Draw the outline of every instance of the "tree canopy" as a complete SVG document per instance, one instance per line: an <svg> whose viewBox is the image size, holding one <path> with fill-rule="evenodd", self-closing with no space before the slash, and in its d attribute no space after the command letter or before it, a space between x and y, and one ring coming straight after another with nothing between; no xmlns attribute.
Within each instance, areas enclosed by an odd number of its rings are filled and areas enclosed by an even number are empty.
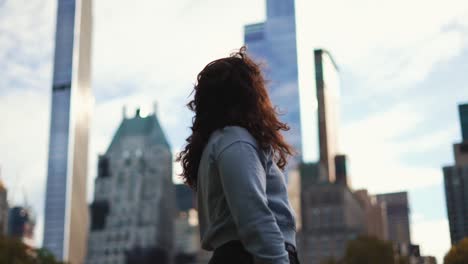
<svg viewBox="0 0 468 264"><path fill-rule="evenodd" d="M349 242L348 243L344 258L344 263L349 264L373 264L377 263L382 264L394 264L394 260L393 249L391 242L383 241L376 238L370 237L360 237L356 239Z"/></svg>
<svg viewBox="0 0 468 264"><path fill-rule="evenodd" d="M29 247L23 243L20 239L0 236L0 263L25 264L64 264L61 262L57 261L51 253L44 249L34 249Z"/></svg>
<svg viewBox="0 0 468 264"><path fill-rule="evenodd" d="M468 263L468 237L462 240L456 244L452 246L448 253L445 255L444 260L444 264L464 264Z"/></svg>

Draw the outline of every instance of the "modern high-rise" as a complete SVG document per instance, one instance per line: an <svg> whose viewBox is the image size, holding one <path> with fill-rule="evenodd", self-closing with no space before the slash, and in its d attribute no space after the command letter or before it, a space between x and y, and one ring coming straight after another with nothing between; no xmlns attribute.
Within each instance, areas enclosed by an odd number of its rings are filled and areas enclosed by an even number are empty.
<svg viewBox="0 0 468 264"><path fill-rule="evenodd" d="M52 91L52 98L47 180L46 187L44 239L43 246L52 252L57 259L73 263L83 263L86 252L87 231L88 223L88 209L86 199L88 152L89 122L92 101L91 86L91 42L92 20L92 0L58 0L56 27Z"/></svg>
<svg viewBox="0 0 468 264"><path fill-rule="evenodd" d="M171 148L155 114L147 116L141 116L138 109L136 115L130 118L124 116L105 154L99 156L97 176L95 182L94 200L90 206L90 221L86 264L105 264L110 263L121 264L172 263L174 242L175 195L172 180L172 159Z"/></svg>
<svg viewBox="0 0 468 264"><path fill-rule="evenodd" d="M462 142L453 145L455 164L452 166L447 166L443 168L447 211L449 223L451 240L452 244L459 242L463 238L468 236L468 104L459 105L459 114L461 126Z"/></svg>
<svg viewBox="0 0 468 264"><path fill-rule="evenodd" d="M339 89L340 85L338 72L338 68L330 53L322 49L314 50L315 70L316 88L318 107L319 151L320 163L324 170L325 181L335 182L336 176L336 170L335 159L339 162L338 167L345 166L345 158L341 156L336 157L338 153L338 124L339 102ZM339 181L343 181L347 184L346 179L339 178Z"/></svg>
<svg viewBox="0 0 468 264"><path fill-rule="evenodd" d="M294 0L266 0L266 6L267 10L266 15L267 17L265 22L245 26L244 31L244 41L247 47L248 52L255 60L264 64L264 69L268 83L269 92L273 105L278 106L283 115L279 118L290 126L290 131L285 132L286 139L299 153L298 157L291 163L291 167L302 160L302 148L298 78L297 52L296 43L295 8Z"/></svg>
<svg viewBox="0 0 468 264"><path fill-rule="evenodd" d="M388 239L395 244L407 245L411 245L410 231L410 227L409 214L410 212L408 200L408 192L394 192L396 193L377 194L377 202L386 204L386 215L388 227Z"/></svg>

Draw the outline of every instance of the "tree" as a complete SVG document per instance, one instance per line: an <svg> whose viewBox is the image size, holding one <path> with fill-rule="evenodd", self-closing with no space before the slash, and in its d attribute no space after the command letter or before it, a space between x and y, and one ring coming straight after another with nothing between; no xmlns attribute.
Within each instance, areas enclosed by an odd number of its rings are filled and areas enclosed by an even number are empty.
<svg viewBox="0 0 468 264"><path fill-rule="evenodd" d="M27 254L27 248L20 240L12 238L8 238L3 236L0 239L0 263L8 263L23 264L27 264L32 263L32 258Z"/></svg>
<svg viewBox="0 0 468 264"><path fill-rule="evenodd" d="M464 264L468 263L468 237L462 240L456 244L452 246L448 253L445 255L444 260L444 264Z"/></svg>
<svg viewBox="0 0 468 264"><path fill-rule="evenodd" d="M64 264L64 263L57 261L51 253L44 249L33 249L24 244L20 239L0 236L0 263L23 264Z"/></svg>
<svg viewBox="0 0 468 264"><path fill-rule="evenodd" d="M376 238L370 237L360 237L348 243L343 262L347 264L373 264L377 263L382 264L394 264L394 260L393 249L391 242L382 241Z"/></svg>

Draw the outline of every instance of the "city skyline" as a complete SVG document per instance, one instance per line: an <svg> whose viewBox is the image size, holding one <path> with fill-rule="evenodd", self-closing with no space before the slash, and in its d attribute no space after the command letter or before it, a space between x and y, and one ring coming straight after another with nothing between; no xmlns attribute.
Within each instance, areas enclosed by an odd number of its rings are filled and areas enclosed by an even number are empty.
<svg viewBox="0 0 468 264"><path fill-rule="evenodd" d="M440 6L434 3L413 2L408 6L400 0L381 10L373 4L364 9L361 2L352 8L347 4L338 10L332 6L337 2L321 3L320 8L296 1L300 84L313 72L303 65L313 63L312 46L321 46L332 51L340 66L343 76L341 145L349 157L351 179L354 187L369 187L371 193L409 189L416 240L424 252L438 251L438 257L448 249L448 240L431 241L425 233L429 230L435 230L437 236L449 238L440 166L452 163L451 144L460 140L455 105L468 100L462 66L468 55L466 33L465 9L458 0ZM264 1L254 1L235 3L202 3L198 6L143 2L136 7L120 2L101 2L96 4L97 26L94 66L96 97L90 168L95 170L96 154L103 152L118 121L123 103L133 106L162 97L160 108L163 126L168 127L169 139L177 152L188 132L186 128L190 121L190 113L183 108L197 72L212 59L225 55L242 45L242 25L264 20ZM45 173L48 117L50 80L53 21L56 5L51 1L43 1L33 4L11 0L0 7L0 29L7 41L0 55L2 59L0 65L6 69L2 74L4 84L0 88L0 111L10 114L4 122L6 130L2 129L0 143L6 151L0 152L0 161L5 169L3 175L6 185L14 189L24 185L34 202L35 211L41 211L44 192ZM413 21L411 14L419 4L427 6L418 21ZM187 39L194 40L204 38L210 40L185 47ZM191 58L182 64L173 65L174 57ZM224 8L229 11L214 15L210 8ZM394 21L386 14L399 13L400 21ZM21 121L31 115L35 117L28 123ZM437 102L437 107L420 107ZM30 131L37 131L37 135L31 139ZM224 21L230 20L222 23L208 23L214 20ZM373 20L372 27L366 26L369 19ZM370 156L374 164L365 163ZM157 34L168 36L163 41ZM91 172L89 182L97 173ZM427 199L435 201L428 207ZM43 219L38 215L38 227ZM13 199L18 201L18 195L12 194ZM317 138L306 131L312 140ZM247 4L252 8L240 8ZM154 13L161 12L160 19ZM184 32L176 36L173 32ZM14 59L8 54L16 54ZM141 31L134 28L147 28Z"/></svg>

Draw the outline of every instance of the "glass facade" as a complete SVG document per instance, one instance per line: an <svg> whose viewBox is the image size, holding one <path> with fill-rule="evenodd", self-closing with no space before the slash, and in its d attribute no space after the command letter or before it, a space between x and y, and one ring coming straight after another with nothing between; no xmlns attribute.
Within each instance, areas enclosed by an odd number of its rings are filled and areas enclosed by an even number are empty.
<svg viewBox="0 0 468 264"><path fill-rule="evenodd" d="M91 0L58 0L52 92L51 118L49 148L48 171L46 189L44 236L43 246L52 252L56 258L74 263L82 263L84 256L85 240L87 224L86 183L86 177L88 153L88 126L91 90L90 85L91 13Z"/></svg>
<svg viewBox="0 0 468 264"><path fill-rule="evenodd" d="M278 107L281 113L280 119L291 127L290 131L284 132L285 139L300 153L291 165L301 161L302 157L301 130L298 79L295 16L293 0L267 0L267 20L263 23L253 24L245 26L245 30L244 41L248 49L248 53L252 55L255 60L264 64L264 70L269 90L270 97L274 105Z"/></svg>

